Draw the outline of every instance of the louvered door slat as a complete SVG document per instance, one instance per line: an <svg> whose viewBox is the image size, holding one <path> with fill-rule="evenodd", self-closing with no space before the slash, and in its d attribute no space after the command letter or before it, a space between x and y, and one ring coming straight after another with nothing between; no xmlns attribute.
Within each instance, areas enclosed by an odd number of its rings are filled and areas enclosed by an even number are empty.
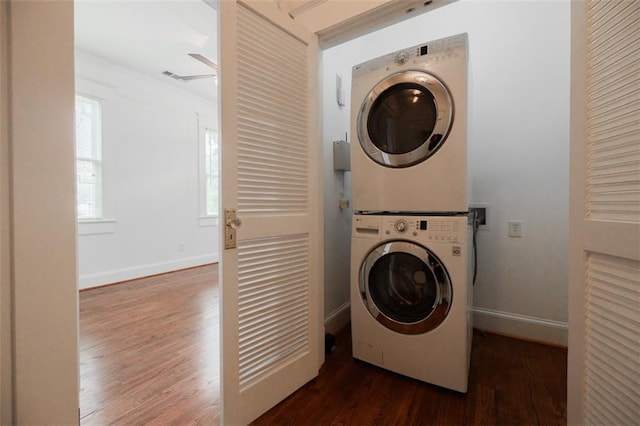
<svg viewBox="0 0 640 426"><path fill-rule="evenodd" d="M587 145L587 218L615 221L640 221L640 215L640 115L640 37L637 24L640 19L640 2L628 1L591 1L589 5L587 47L587 87L589 95L587 109L588 138Z"/></svg>
<svg viewBox="0 0 640 426"><path fill-rule="evenodd" d="M306 47L303 43L267 23L248 10L239 22L238 37L239 48L242 53L239 57L238 86L240 95L238 103L239 126L238 139L238 185L241 189L238 199L238 213L244 216L301 213L307 212L309 202L307 138L308 131L306 118L300 116L300 111L306 109L309 93L306 77Z"/></svg>
<svg viewBox="0 0 640 426"><path fill-rule="evenodd" d="M585 324L586 346L585 373L586 377L585 396L586 405L585 418L587 424L636 424L640 416L640 351L640 262L590 252L587 263L586 310ZM615 411L609 407L616 407Z"/></svg>
<svg viewBox="0 0 640 426"><path fill-rule="evenodd" d="M610 395L614 395L618 392L622 391L629 392L629 398L624 400L619 400L618 402L622 416L629 418L629 413L634 413L638 408L637 398L638 394L633 389L629 388L625 382L623 373L618 371L613 370L610 364L606 360L600 359L594 356L594 360L601 362L607 365L607 375L603 376L600 372L594 372L592 379L597 382L597 388L596 393Z"/></svg>
<svg viewBox="0 0 640 426"><path fill-rule="evenodd" d="M307 319L308 315L308 243L306 235L295 235L246 241L239 242L239 337L240 383L242 387L248 386L256 379L272 371L288 359L308 349Z"/></svg>
<svg viewBox="0 0 640 426"><path fill-rule="evenodd" d="M640 56L638 46L640 42L636 25L629 25L640 18L640 7L633 2L614 1L610 2L590 2L587 63L588 104L587 179L587 214L588 218L615 221L640 220L640 119L638 113L640 109ZM586 308L585 413L586 424L635 424L640 416L637 393L640 379L640 270L635 262L591 252L587 264Z"/></svg>

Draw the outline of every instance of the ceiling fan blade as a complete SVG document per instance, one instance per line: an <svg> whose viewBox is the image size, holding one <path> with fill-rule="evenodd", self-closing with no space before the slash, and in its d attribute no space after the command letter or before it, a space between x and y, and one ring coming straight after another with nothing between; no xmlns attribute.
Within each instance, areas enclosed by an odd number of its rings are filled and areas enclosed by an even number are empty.
<svg viewBox="0 0 640 426"><path fill-rule="evenodd" d="M184 76L178 75L169 71L164 71L162 74L177 80L183 81L187 81L200 79L211 78L215 78L216 76L215 74L197 75Z"/></svg>
<svg viewBox="0 0 640 426"><path fill-rule="evenodd" d="M188 55L197 60L205 64L215 70L219 69L218 68L217 64L200 54L194 53L189 53Z"/></svg>
<svg viewBox="0 0 640 426"><path fill-rule="evenodd" d="M197 75L185 76L181 76L181 80L187 81L192 80L202 79L209 78L214 78L217 76L214 74L209 74L205 75Z"/></svg>

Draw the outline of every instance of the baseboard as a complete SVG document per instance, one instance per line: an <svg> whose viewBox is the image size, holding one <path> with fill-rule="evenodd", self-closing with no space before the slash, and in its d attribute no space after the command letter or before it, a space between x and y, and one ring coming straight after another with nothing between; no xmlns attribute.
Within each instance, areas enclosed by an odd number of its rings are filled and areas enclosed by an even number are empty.
<svg viewBox="0 0 640 426"><path fill-rule="evenodd" d="M566 347L568 343L568 324L563 322L492 310L483 308L472 307L474 327L480 330L502 334L529 340Z"/></svg>
<svg viewBox="0 0 640 426"><path fill-rule="evenodd" d="M350 302L348 301L342 305L329 314L325 319L325 333L336 334L350 322Z"/></svg>
<svg viewBox="0 0 640 426"><path fill-rule="evenodd" d="M94 274L90 274L79 276L79 289L83 289L100 286L143 277L206 264L218 262L218 254L208 254L204 255L170 261L138 266L134 267L108 271Z"/></svg>

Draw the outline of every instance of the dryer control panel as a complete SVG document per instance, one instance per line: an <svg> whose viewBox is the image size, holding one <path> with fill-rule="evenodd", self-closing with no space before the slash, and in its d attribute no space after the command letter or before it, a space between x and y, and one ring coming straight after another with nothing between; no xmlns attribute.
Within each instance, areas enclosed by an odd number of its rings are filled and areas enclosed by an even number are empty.
<svg viewBox="0 0 640 426"><path fill-rule="evenodd" d="M361 74L370 72L378 69L387 67L423 64L431 64L454 60L466 60L467 56L467 49L468 37L466 33L465 33L425 43L390 53L385 55L354 66L352 70L352 77L354 78Z"/></svg>

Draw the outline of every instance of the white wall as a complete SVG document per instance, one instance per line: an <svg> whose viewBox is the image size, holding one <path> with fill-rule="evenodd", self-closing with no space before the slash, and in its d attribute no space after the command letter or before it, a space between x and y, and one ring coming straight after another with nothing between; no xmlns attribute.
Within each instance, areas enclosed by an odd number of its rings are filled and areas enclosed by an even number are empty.
<svg viewBox="0 0 640 426"><path fill-rule="evenodd" d="M336 103L335 74L343 73L343 77L348 80L345 93L346 106L349 102L350 66L343 66L344 62L341 58L324 54L321 63L320 75L323 80L322 100L323 108L322 138L324 147L323 154L324 180L324 250L325 302L324 313L326 332L335 333L349 322L349 289L348 285L350 272L349 267L352 208L340 209L340 199L350 199L351 189L351 172L333 171L333 141L345 140L345 135L349 133L349 107L341 107Z"/></svg>
<svg viewBox="0 0 640 426"><path fill-rule="evenodd" d="M349 98L345 109L338 111L333 100L335 73L342 73L348 94L352 66L383 54L435 39L465 32L469 34L470 55L469 156L473 202L490 203L490 228L478 234L479 258L478 277L475 289L475 325L480 328L547 342L567 344L568 153L570 22L568 1L524 1L500 2L461 0L423 15L327 50L323 52L324 106L325 181L327 229L337 224L325 243L327 248L349 246L348 220L330 213L340 188L330 162L331 140L343 134L348 127ZM327 269L326 299L326 313L348 301L348 257L340 253L326 253ZM523 238L508 238L507 220L522 220Z"/></svg>
<svg viewBox="0 0 640 426"><path fill-rule="evenodd" d="M76 91L103 98L103 144L105 171L106 218L115 222L85 225L80 223L78 240L80 289L218 261L218 228L206 220L201 219L198 144L199 127L206 119L216 127L217 104L83 52L76 52Z"/></svg>

